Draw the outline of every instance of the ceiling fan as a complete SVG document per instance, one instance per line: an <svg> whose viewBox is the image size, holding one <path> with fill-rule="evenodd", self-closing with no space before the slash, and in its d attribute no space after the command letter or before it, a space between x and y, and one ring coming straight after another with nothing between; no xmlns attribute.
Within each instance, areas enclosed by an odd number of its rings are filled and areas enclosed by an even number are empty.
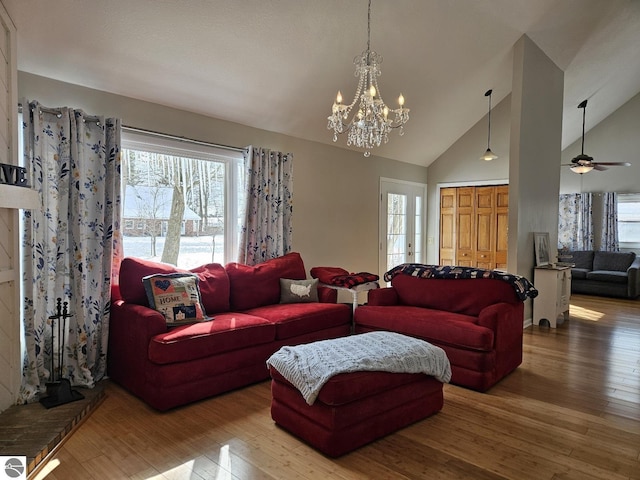
<svg viewBox="0 0 640 480"><path fill-rule="evenodd" d="M582 174L590 172L592 170L602 171L607 170L609 166L630 166L631 164L627 162L594 162L591 156L584 154L585 122L587 100L583 100L577 107L583 109L582 136L582 143L581 154L573 158L570 164L564 164L561 166L569 166L574 173Z"/></svg>

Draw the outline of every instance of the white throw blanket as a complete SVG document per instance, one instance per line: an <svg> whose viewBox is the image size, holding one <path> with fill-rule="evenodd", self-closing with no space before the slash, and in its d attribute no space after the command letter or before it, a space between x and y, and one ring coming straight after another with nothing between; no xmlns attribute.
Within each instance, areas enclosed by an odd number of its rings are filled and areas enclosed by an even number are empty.
<svg viewBox="0 0 640 480"><path fill-rule="evenodd" d="M444 383L450 382L451 374L450 363L444 350L425 341L393 332L378 331L294 346L283 346L267 360L267 365L273 367L299 390L308 404L312 405L324 384L333 376L342 373L361 371L380 371L402 373L424 373Z"/></svg>

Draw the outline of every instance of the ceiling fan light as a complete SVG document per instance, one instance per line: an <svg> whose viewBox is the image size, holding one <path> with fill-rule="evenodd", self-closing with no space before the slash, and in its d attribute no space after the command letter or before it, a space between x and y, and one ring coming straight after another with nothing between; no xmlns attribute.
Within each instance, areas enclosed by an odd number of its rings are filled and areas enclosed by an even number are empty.
<svg viewBox="0 0 640 480"><path fill-rule="evenodd" d="M493 153L489 147L481 158L482 160L489 161L494 160L498 158L498 156Z"/></svg>
<svg viewBox="0 0 640 480"><path fill-rule="evenodd" d="M570 167L571 171L578 174L582 174L587 173L594 169L594 167L590 165L576 165Z"/></svg>

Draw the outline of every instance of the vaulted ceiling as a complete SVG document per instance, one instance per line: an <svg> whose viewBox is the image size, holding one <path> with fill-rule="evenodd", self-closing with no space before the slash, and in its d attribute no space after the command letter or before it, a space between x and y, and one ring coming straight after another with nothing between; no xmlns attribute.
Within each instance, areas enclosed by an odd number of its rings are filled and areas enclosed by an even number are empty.
<svg viewBox="0 0 640 480"><path fill-rule="evenodd" d="M318 142L332 143L332 134L325 127L338 88L349 102L355 89L353 58L367 47L367 0L108 0L1 0L18 28L18 70ZM383 56L380 92L390 106L401 92L412 114L403 137L392 136L388 144L373 153L381 156L427 166L487 113L486 89L492 88L494 106L511 92L513 44L525 33L565 72L563 148L580 137L581 117L576 105L589 98L588 129L640 92L640 0L372 0L371 48ZM344 138L337 145L347 148Z"/></svg>

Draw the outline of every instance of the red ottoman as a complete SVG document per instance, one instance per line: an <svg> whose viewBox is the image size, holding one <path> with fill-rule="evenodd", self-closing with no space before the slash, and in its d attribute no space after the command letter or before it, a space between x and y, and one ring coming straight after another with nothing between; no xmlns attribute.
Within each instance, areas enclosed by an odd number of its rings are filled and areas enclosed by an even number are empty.
<svg viewBox="0 0 640 480"><path fill-rule="evenodd" d="M338 457L397 430L440 411L443 405L443 391L441 382L423 373L397 373L370 371L338 374L324 384L313 405L308 405L299 391L274 368L270 366L272 395L271 414L274 421L280 426L330 457Z"/></svg>

